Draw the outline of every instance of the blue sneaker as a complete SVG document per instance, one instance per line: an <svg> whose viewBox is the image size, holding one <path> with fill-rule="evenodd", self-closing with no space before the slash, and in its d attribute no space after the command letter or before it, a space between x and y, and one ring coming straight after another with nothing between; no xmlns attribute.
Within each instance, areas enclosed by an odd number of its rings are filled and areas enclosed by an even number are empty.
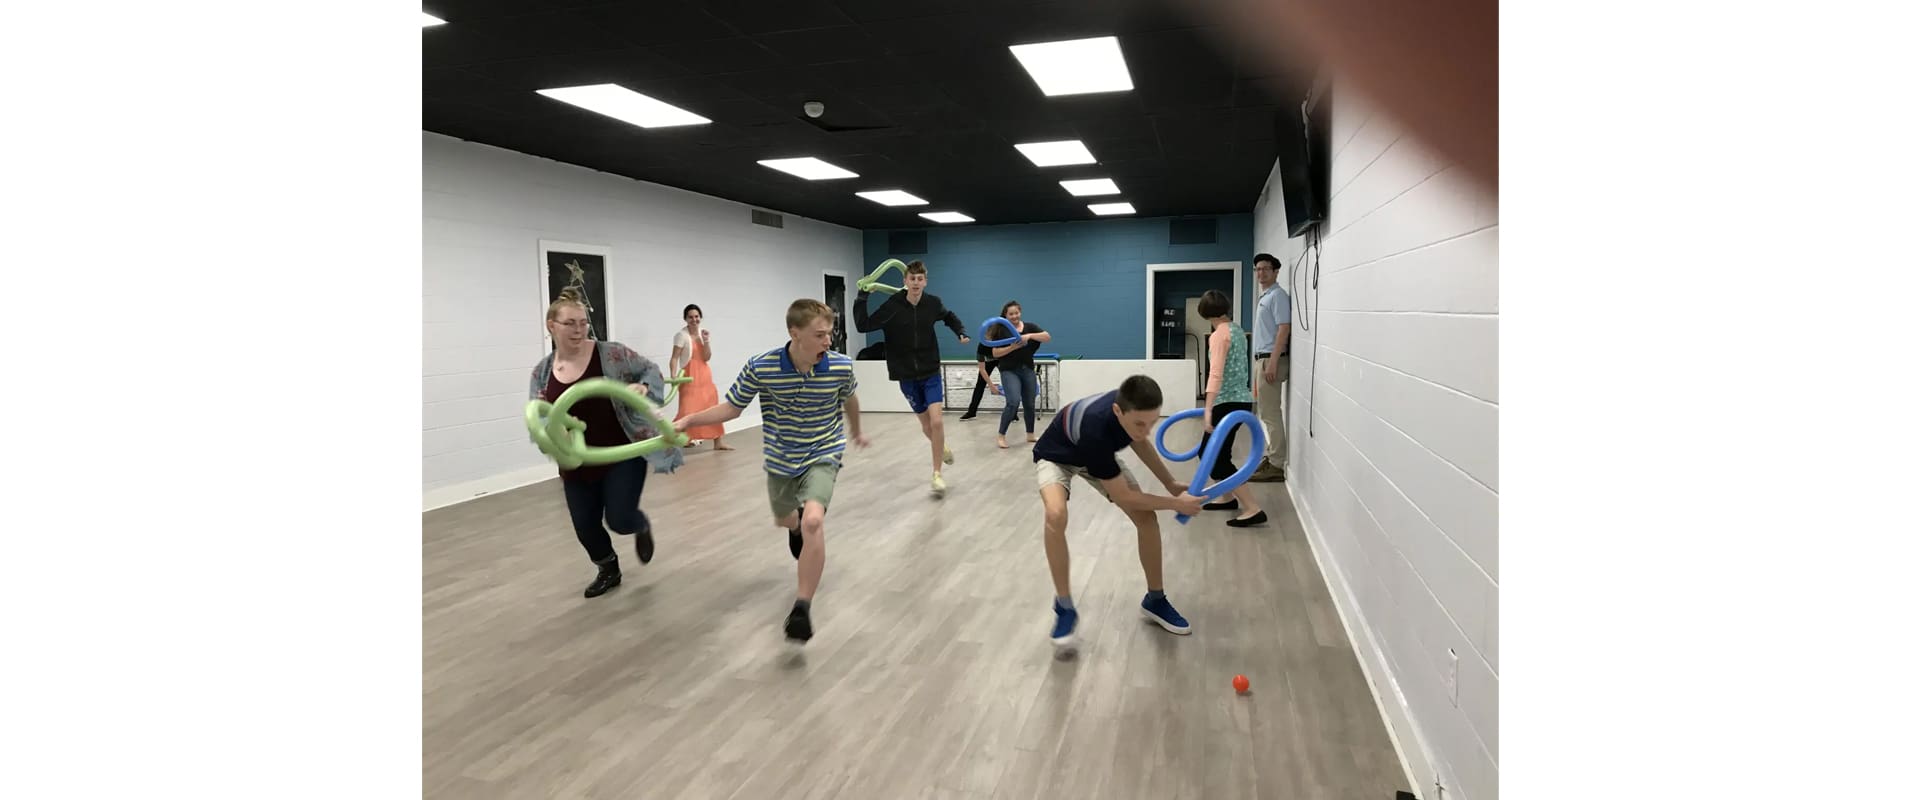
<svg viewBox="0 0 1920 800"><path fill-rule="evenodd" d="M1179 614L1162 593L1157 599L1150 594L1142 601L1142 614L1144 618L1157 624L1169 632L1180 635L1191 634L1191 629L1187 620Z"/></svg>
<svg viewBox="0 0 1920 800"><path fill-rule="evenodd" d="M1056 601L1053 606L1056 617L1056 622L1050 634L1050 639L1054 646L1063 653L1073 651L1075 644L1075 632L1077 625L1077 610L1064 608Z"/></svg>

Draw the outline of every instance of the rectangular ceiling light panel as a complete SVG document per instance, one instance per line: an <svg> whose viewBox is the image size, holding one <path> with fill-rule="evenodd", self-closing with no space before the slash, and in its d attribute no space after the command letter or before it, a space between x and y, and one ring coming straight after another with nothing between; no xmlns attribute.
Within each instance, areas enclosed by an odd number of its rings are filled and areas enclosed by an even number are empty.
<svg viewBox="0 0 1920 800"><path fill-rule="evenodd" d="M1089 164L1095 163L1095 159L1083 143L1077 139L1060 141L1024 143L1014 145L1018 150L1037 166L1044 167Z"/></svg>
<svg viewBox="0 0 1920 800"><path fill-rule="evenodd" d="M707 124L711 120L680 108L614 84L591 85L537 90L541 95L644 128L652 128Z"/></svg>
<svg viewBox="0 0 1920 800"><path fill-rule="evenodd" d="M1055 96L1129 91L1134 88L1116 37L1108 37L1012 46L1010 50L1046 96Z"/></svg>
<svg viewBox="0 0 1920 800"><path fill-rule="evenodd" d="M855 178L857 174L813 157L774 159L757 161L761 165L809 180L823 180Z"/></svg>

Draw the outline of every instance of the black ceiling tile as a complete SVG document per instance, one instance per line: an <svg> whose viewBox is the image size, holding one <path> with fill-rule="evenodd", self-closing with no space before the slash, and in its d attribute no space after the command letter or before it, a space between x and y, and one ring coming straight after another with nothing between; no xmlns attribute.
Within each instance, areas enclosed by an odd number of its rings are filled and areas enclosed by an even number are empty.
<svg viewBox="0 0 1920 800"><path fill-rule="evenodd" d="M719 20L743 35L752 36L776 32L829 27L851 24L853 20L839 10L831 0L779 0L773 3L762 0L708 0L703 6L707 14Z"/></svg>
<svg viewBox="0 0 1920 800"><path fill-rule="evenodd" d="M756 98L746 97L733 92L729 86L728 92L733 94L734 99L706 101L701 104L702 115L712 119L714 123L742 127L769 127L782 126L792 121L793 116Z"/></svg>
<svg viewBox="0 0 1920 800"><path fill-rule="evenodd" d="M815 64L810 67L819 78L828 84L850 89L878 86L889 86L930 83L931 76L924 68L924 61L910 57L882 55L870 52L857 61Z"/></svg>
<svg viewBox="0 0 1920 800"><path fill-rule="evenodd" d="M886 54L922 59L930 64L936 64L935 59L949 53L998 49L1004 53L1005 42L992 38L992 25L980 15L972 13L898 19L868 23L863 26L873 40L879 43Z"/></svg>
<svg viewBox="0 0 1920 800"><path fill-rule="evenodd" d="M1017 45L1121 35L1118 4L1095 2L1043 2L1023 6L1018 13L987 16L985 34L1001 47Z"/></svg>
<svg viewBox="0 0 1920 800"><path fill-rule="evenodd" d="M1089 136L1082 139L1091 154L1102 164L1116 164L1145 159L1158 159L1162 154L1162 143L1149 127L1136 134L1105 136Z"/></svg>
<svg viewBox="0 0 1920 800"><path fill-rule="evenodd" d="M658 46L650 49L655 55L694 74L707 75L729 74L777 68L786 64L785 60L753 39L741 37L737 38L678 43Z"/></svg>
<svg viewBox="0 0 1920 800"><path fill-rule="evenodd" d="M1232 90L1235 107L1278 106L1295 106L1306 97L1306 90L1299 81L1285 76L1270 76L1268 77L1235 79Z"/></svg>
<svg viewBox="0 0 1920 800"><path fill-rule="evenodd" d="M580 14L611 34L634 46L651 46L740 37L733 29L706 13L698 2L670 2L663 0L645 0L641 2L616 3L580 10Z"/></svg>
<svg viewBox="0 0 1920 800"><path fill-rule="evenodd" d="M484 64L467 67L467 71L484 76L508 90L530 92L541 89L607 83L615 83L639 91L636 85L641 82L686 75L686 70L657 57L645 49L627 49L574 53L556 56Z"/></svg>
<svg viewBox="0 0 1920 800"><path fill-rule="evenodd" d="M1282 112L1278 106L1266 107L1238 108L1234 110L1233 124L1234 128L1234 140L1241 143L1258 142L1271 142L1275 141L1276 115Z"/></svg>
<svg viewBox="0 0 1920 800"><path fill-rule="evenodd" d="M626 49L629 45L623 40L579 12L560 12L473 21L459 26L462 31L472 29L498 45L486 60L493 61L571 54L575 53Z"/></svg>
<svg viewBox="0 0 1920 800"><path fill-rule="evenodd" d="M500 59L500 53L510 50L511 45L466 26L456 27L449 25L422 29L422 64L425 69L455 67Z"/></svg>
<svg viewBox="0 0 1920 800"><path fill-rule="evenodd" d="M423 96L440 100L448 100L496 95L509 90L491 77L461 68L439 68L424 70L422 74L422 88Z"/></svg>
<svg viewBox="0 0 1920 800"><path fill-rule="evenodd" d="M875 56L881 49L860 27L848 25L835 27L767 34L754 37L761 45L794 64L823 64L847 62L862 62Z"/></svg>
<svg viewBox="0 0 1920 800"><path fill-rule="evenodd" d="M978 0L838 0L837 5L843 14L857 22L863 23L964 13L978 8L982 3Z"/></svg>
<svg viewBox="0 0 1920 800"><path fill-rule="evenodd" d="M873 86L847 89L847 94L864 105L889 115L912 115L933 113L960 108L952 98L938 86L927 84L903 84L905 85ZM830 114L833 110L830 105L827 110Z"/></svg>

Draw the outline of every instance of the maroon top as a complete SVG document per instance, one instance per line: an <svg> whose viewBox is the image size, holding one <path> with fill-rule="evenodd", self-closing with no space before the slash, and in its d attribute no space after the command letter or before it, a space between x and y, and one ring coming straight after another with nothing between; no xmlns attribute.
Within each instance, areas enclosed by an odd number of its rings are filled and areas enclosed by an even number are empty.
<svg viewBox="0 0 1920 800"><path fill-rule="evenodd" d="M584 434L587 446L608 447L625 445L631 442L620 423L611 400L604 398L591 398L574 404L567 412L587 425ZM588 364L581 376L571 383L562 383L554 373L542 393L542 399L549 403L555 402L564 391L580 381L604 376L598 348L594 348ZM560 469L560 476L566 481L593 481L603 478L611 465L586 465L574 470Z"/></svg>

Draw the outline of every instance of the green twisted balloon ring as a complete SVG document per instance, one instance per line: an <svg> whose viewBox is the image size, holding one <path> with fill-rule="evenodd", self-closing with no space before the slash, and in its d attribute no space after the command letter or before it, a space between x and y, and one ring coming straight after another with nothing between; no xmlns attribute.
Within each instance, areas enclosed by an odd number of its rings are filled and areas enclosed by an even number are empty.
<svg viewBox="0 0 1920 800"><path fill-rule="evenodd" d="M677 394L678 388L682 385L691 382L692 378L685 376L685 370L683 369L679 376L665 380L668 385L661 405L672 403Z"/></svg>
<svg viewBox="0 0 1920 800"><path fill-rule="evenodd" d="M588 447L583 434L586 423L566 413L574 404L583 400L602 397L622 402L640 410L654 422L657 431L673 431L670 422L661 416L658 408L644 395L613 379L597 378L579 382L566 390L551 404L537 398L527 405L525 417L529 431L540 450L565 469L575 469L585 465L610 464L645 456L663 450L688 445L689 437L679 433L665 433L642 441L614 447ZM668 381L676 386L687 381L684 377Z"/></svg>
<svg viewBox="0 0 1920 800"><path fill-rule="evenodd" d="M857 289L864 292L877 291L887 294L893 294L901 291L903 287L887 285L878 283L881 277L890 269L897 269L905 277L906 264L897 259L889 259L884 261L868 275L856 282Z"/></svg>

